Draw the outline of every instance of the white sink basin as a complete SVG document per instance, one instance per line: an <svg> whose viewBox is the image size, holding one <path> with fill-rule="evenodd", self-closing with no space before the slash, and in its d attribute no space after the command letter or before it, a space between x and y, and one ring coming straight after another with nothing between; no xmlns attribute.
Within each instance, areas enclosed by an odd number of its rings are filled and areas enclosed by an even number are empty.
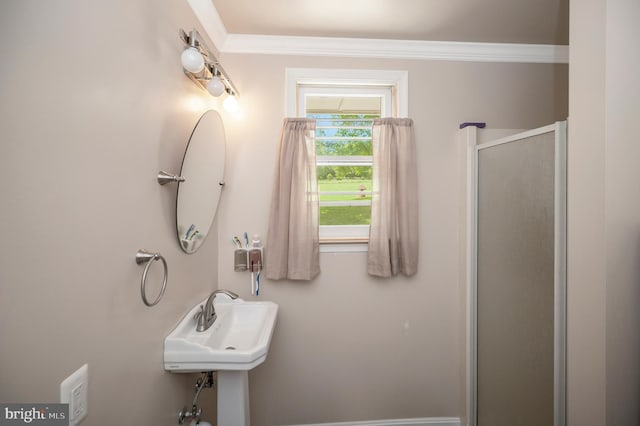
<svg viewBox="0 0 640 426"><path fill-rule="evenodd" d="M264 362L267 355L277 315L278 305L272 302L248 302L239 298L233 300L220 293L214 303L217 319L209 329L202 332L196 332L196 321L194 317L206 300L195 306L166 338L164 344L164 358L165 370L179 372L194 372L232 370L249 370Z"/></svg>

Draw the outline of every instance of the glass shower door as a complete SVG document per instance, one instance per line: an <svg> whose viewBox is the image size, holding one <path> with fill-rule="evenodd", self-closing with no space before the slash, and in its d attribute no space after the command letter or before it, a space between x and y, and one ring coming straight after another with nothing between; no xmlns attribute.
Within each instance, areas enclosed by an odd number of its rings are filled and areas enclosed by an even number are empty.
<svg viewBox="0 0 640 426"><path fill-rule="evenodd" d="M476 257L475 292L476 418L478 426L525 426L564 425L564 216L564 139L559 137L564 128L564 122L497 141L476 146Z"/></svg>

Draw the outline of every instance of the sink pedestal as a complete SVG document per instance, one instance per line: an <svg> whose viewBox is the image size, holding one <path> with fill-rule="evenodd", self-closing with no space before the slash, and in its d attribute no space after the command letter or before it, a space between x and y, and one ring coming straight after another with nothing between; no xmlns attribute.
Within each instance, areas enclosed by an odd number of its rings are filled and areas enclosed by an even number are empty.
<svg viewBox="0 0 640 426"><path fill-rule="evenodd" d="M250 426L250 421L248 374L248 370L224 370L217 372L217 424L227 426Z"/></svg>

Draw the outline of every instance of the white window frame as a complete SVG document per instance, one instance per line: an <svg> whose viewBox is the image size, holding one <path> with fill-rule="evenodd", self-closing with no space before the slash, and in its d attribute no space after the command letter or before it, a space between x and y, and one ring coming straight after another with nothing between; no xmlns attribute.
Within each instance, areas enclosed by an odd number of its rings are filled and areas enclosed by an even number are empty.
<svg viewBox="0 0 640 426"><path fill-rule="evenodd" d="M394 91L394 110L396 117L408 117L408 72L395 70L373 70L351 69L329 69L307 68L285 68L285 110L288 117L298 117L298 98L297 94L299 85L310 84L342 85L349 86L363 85L372 86L391 86Z"/></svg>
<svg viewBox="0 0 640 426"><path fill-rule="evenodd" d="M335 69L298 68L286 68L285 73L285 109L288 117L303 117L305 113L305 105L304 98L308 93L319 94L322 88L322 94L335 93L337 88L341 94L353 92L362 96L364 87L371 93L379 95L385 91L390 95L384 94L383 116L408 117L408 71L382 70ZM366 251L369 225L352 225L328 226L320 226L321 252L337 252Z"/></svg>

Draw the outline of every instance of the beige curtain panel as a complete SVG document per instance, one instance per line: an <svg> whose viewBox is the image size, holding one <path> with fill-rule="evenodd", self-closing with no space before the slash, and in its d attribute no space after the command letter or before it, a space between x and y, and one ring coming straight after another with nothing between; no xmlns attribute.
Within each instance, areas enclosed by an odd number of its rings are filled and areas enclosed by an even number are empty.
<svg viewBox="0 0 640 426"><path fill-rule="evenodd" d="M416 148L413 121L407 118L385 118L374 120L372 137L373 151L373 172L371 218L367 268L369 275L387 277L401 273L408 276L414 275L417 271L418 259L418 198Z"/></svg>
<svg viewBox="0 0 640 426"><path fill-rule="evenodd" d="M318 188L316 173L315 140L315 120L303 118L288 118L284 120L274 181L267 239L265 246L265 264L264 273L267 278L277 280L281 279L310 280L319 274L319 230L318 217L319 213Z"/></svg>

